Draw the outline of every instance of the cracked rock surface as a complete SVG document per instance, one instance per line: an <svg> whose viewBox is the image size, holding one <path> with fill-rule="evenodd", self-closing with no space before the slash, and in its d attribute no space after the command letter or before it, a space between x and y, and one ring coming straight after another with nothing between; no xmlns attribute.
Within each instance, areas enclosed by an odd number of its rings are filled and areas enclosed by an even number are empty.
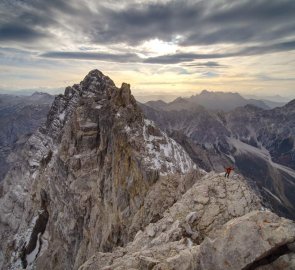
<svg viewBox="0 0 295 270"><path fill-rule="evenodd" d="M98 253L92 257L78 269L80 270L93 269L113 270L134 269L170 270L177 269L183 270L238 269L257 269L261 270L266 269L294 269L294 252L287 248L287 243L294 243L295 237L295 229L294 222L280 217L269 211L253 211L243 216L233 219L223 225L214 238L208 237L199 245L193 243L190 239L183 236L177 239L172 236L176 231L180 234L176 229L178 223L171 225L171 229L165 233L171 237L162 237L161 239L154 234L150 236L148 228L136 236L135 240L126 247L117 249L112 253Z"/></svg>
<svg viewBox="0 0 295 270"><path fill-rule="evenodd" d="M285 250L286 254L280 254L275 262L266 261L271 255L276 256L276 251L295 241L295 223L289 220L281 218L269 211L258 211L261 207L259 199L249 188L243 178L227 179L220 175L209 174L196 182L172 207L165 211L163 218L156 223L149 224L144 231L139 231L135 237L134 241L123 248L117 249L112 253L98 253L91 258L79 270L92 269L102 269L106 270L115 269L188 269L269 269L264 267L282 267L272 269L291 269L294 262L294 253L289 249ZM264 259L268 266L259 266ZM290 268L281 268L285 266Z"/></svg>
<svg viewBox="0 0 295 270"><path fill-rule="evenodd" d="M257 222L262 222L261 228L265 229L265 234L272 230L275 223L278 231L282 230L282 237L290 237L285 243L294 241L294 224L290 221L283 219L268 211L258 211L261 207L259 198L251 191L242 176L232 180L213 173L207 175L200 179L172 206L164 212L162 219L155 223L150 223L143 231L139 231L132 242L125 247L117 249L112 253L98 253L91 258L79 269L166 269L240 269L256 260L256 257L249 257L245 265L236 266L236 258L231 256L230 251L236 249L238 245L242 243L243 237L247 239L250 246L245 246L240 253L241 260L248 255L248 250L252 244L259 243L258 248L266 243L261 243L261 238L255 234L248 234ZM270 250L276 245L283 244L280 239L272 242L260 255L254 248L253 253L258 257ZM228 259L229 266L222 264ZM222 247L212 246L216 242ZM229 263L235 263L231 268Z"/></svg>

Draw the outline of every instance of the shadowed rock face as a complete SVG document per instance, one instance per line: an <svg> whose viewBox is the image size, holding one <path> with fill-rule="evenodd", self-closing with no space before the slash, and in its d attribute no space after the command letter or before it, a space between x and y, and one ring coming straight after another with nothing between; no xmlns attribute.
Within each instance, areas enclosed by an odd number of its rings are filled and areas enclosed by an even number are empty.
<svg viewBox="0 0 295 270"><path fill-rule="evenodd" d="M47 210L43 210L39 215L34 226L28 243L24 246L22 250L21 249L20 258L22 263L22 267L25 268L29 265L28 264L27 257L37 249L36 254L37 257L42 247L42 241L40 237L41 236L42 236L46 228L47 222L48 222L49 214Z"/></svg>
<svg viewBox="0 0 295 270"><path fill-rule="evenodd" d="M23 248L21 249L20 256L22 266L24 269L27 268L28 264L28 256L32 256L32 252L36 258L37 257L42 247L43 242L41 236L44 234L49 217L49 213L47 209L47 208L49 201L48 195L44 189L41 189L40 193L41 205L39 212L38 210L38 215L33 227L32 230L31 234L29 236L28 242L29 243L25 242Z"/></svg>
<svg viewBox="0 0 295 270"><path fill-rule="evenodd" d="M64 95L56 97L44 126L30 137L22 152L23 162L9 171L3 182L3 195L0 199L0 267L4 269L118 269L188 269L212 269L212 263L227 260L232 270L253 265L273 254L278 259L294 253L271 252L294 243L294 223L263 209L259 197L248 185L243 177L224 178L224 174L207 173L196 166L182 147L143 115L131 93L129 84L124 84L119 88L107 77L97 70L92 70L81 83L67 88ZM248 243L256 252L248 256L247 250L238 247L246 237L245 232L249 236ZM227 253L219 254L215 251L229 245L231 252L236 246L239 251L238 258ZM210 256L216 257L210 261Z"/></svg>

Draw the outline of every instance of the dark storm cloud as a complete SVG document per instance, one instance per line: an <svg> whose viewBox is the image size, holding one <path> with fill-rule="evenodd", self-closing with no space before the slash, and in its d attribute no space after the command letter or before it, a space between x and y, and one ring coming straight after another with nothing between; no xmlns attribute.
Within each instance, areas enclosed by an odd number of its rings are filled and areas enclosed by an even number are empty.
<svg viewBox="0 0 295 270"><path fill-rule="evenodd" d="M249 22L249 20L257 22L264 20L270 20L274 21L292 17L294 14L295 3L291 0L259 0L257 1L243 0L241 1L227 1L232 5L228 8L219 9L215 12L211 13L208 17L209 20L218 23L231 23L233 20L243 22Z"/></svg>
<svg viewBox="0 0 295 270"><path fill-rule="evenodd" d="M42 38L47 36L47 35L41 32L35 30L23 25L11 24L6 25L0 26L0 41L30 41Z"/></svg>
<svg viewBox="0 0 295 270"><path fill-rule="evenodd" d="M260 42L258 43L270 42L294 35L295 33L295 25L294 20L290 20L290 22L283 23L282 25L276 25L263 22L256 24L252 22L245 24L238 22L233 21L231 25L226 26L226 24L216 28L212 27L210 30L209 26L205 32L203 29L197 30L195 32L191 32L179 43L183 46L198 45L208 45L222 43L232 43L240 45L246 44L252 42Z"/></svg>
<svg viewBox="0 0 295 270"><path fill-rule="evenodd" d="M92 60L102 60L118 62L135 62L139 63L160 64L176 64L184 62L188 62L199 59L224 58L237 55L236 53L228 54L204 54L184 53L180 53L168 55L158 56L160 57L141 58L134 54L117 54L94 52L62 52L55 51L51 52L47 52L40 55L42 57L48 58L65 59L69 59ZM210 67L210 62L208 62L207 67ZM213 65L211 63L211 68Z"/></svg>
<svg viewBox="0 0 295 270"><path fill-rule="evenodd" d="M264 0L256 1L248 0L246 1L198 1L172 1L164 3L150 3L143 5L128 5L123 9L117 9L101 8L99 16L93 20L87 33L94 42L105 43L124 42L130 44L137 44L153 38L158 38L167 41L173 41L177 35L182 35L181 45L201 45L221 43L234 43L238 44L250 42L259 42L272 41L295 34L295 1L291 0Z"/></svg>
<svg viewBox="0 0 295 270"><path fill-rule="evenodd" d="M124 63L129 62L138 62L141 60L140 59L137 55L133 54L115 54L107 53L81 52L49 52L42 54L39 56L47 58L67 59L71 59L92 60L99 60L103 61L120 62Z"/></svg>
<svg viewBox="0 0 295 270"><path fill-rule="evenodd" d="M268 53L279 52L295 50L295 40L292 40L292 41L276 43L276 44L260 46L255 46L247 47L239 52L239 54L244 55L267 54L265 53Z"/></svg>
<svg viewBox="0 0 295 270"><path fill-rule="evenodd" d="M0 4L0 41L27 45L27 41L39 41L40 51L49 46L53 52L44 53L42 57L81 59L99 59L113 61L124 62L138 62L171 64L191 61L197 59L215 59L227 57L284 51L294 49L292 42L281 42L295 37L295 0L248 0L206 1L174 0L167 2L144 2L140 4L129 1L123 1L124 6L114 5L114 1L91 2L91 6L86 4L90 2L55 0L46 1L34 0L21 1L3 0ZM206 45L225 43L237 44L236 52L225 52L216 54L188 53L178 53L174 55L165 55L142 60L134 55L90 54L81 54L77 52L57 52L59 44L63 39L59 36L55 36L56 32L65 34L67 39L77 45L115 45L120 44L137 45L149 40L157 38L161 40L177 43L181 46Z"/></svg>
<svg viewBox="0 0 295 270"><path fill-rule="evenodd" d="M84 52L63 52L53 51L51 52L47 52L39 55L40 57L49 58L62 59L93 60L97 60L117 62L126 62L124 63L131 62L143 63L156 64L176 64L186 62L190 62L194 60L208 59L219 58L225 58L238 55L238 53L218 54L204 54L184 53L180 53L168 55L164 55L156 57L152 57L143 59L134 54L114 54L106 53ZM213 67L213 64L199 64L195 66L202 66Z"/></svg>
<svg viewBox="0 0 295 270"><path fill-rule="evenodd" d="M201 59L205 59L220 58L229 57L228 54L205 54L185 53L176 53L176 54L157 56L159 57L151 57L147 59L144 60L145 63L158 64L175 64L185 62L190 62L194 60Z"/></svg>
<svg viewBox="0 0 295 270"><path fill-rule="evenodd" d="M89 34L93 41L101 43L125 42L131 44L137 44L150 39L158 38L164 40L172 40L174 36L193 27L195 22L198 21L201 16L204 9L204 4L200 3L191 4L186 1L173 1L166 3L150 3L143 5L139 5L131 4L121 10L105 8L100 8L100 13L90 26Z"/></svg>
<svg viewBox="0 0 295 270"><path fill-rule="evenodd" d="M9 1L4 1L0 3L0 41L15 41L19 43L21 42L25 43L29 41L36 41L41 40L45 37L49 37L53 38L52 34L49 34L48 27L54 27L59 28L60 26L56 19L57 19L57 12L73 12L74 10L71 6L67 4L67 1L58 0L42 1L35 0L21 1L16 1L13 0Z"/></svg>

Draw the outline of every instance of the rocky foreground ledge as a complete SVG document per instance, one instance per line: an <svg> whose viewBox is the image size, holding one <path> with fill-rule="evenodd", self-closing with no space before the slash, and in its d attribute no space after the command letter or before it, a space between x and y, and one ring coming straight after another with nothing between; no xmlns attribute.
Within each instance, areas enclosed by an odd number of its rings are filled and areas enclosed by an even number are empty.
<svg viewBox="0 0 295 270"><path fill-rule="evenodd" d="M22 153L21 161L12 168L4 179L0 199L0 268L14 270L24 269L81 270L90 269L119 270L148 270L273 269L295 269L295 225L293 221L279 217L263 207L258 196L240 175L227 179L222 175L204 172L197 167L182 147L143 115L131 93L129 84L124 84L118 89L112 80L97 70L92 70L81 83L67 88L64 95L60 95L56 98L48 115L46 124L30 137Z"/></svg>
<svg viewBox="0 0 295 270"><path fill-rule="evenodd" d="M189 270L260 269L295 269L295 222L279 217L273 213L261 207L260 200L246 184L244 179L238 176L233 179L226 179L222 175L208 174L193 185L172 207L165 211L163 218L155 223L150 223L143 231L139 231L132 242L123 248L117 248L111 253L98 252L79 268L79 270L101 269L106 270L140 269L153 270Z"/></svg>

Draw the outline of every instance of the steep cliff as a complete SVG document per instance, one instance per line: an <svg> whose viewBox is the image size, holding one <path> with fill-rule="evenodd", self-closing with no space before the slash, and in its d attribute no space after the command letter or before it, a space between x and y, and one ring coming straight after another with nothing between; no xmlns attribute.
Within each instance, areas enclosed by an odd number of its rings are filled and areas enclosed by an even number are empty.
<svg viewBox="0 0 295 270"><path fill-rule="evenodd" d="M151 122L145 119L138 108L127 84L123 84L121 88L117 88L111 80L95 69L80 84L66 89L64 94L56 98L49 113L45 126L39 129L28 141L23 152L23 163L10 171L4 182L0 211L1 225L1 246L4 265L15 265L30 266L35 260L47 264L52 269L75 269L97 250L111 251L114 246L125 245L135 234L138 227L146 226L150 221L159 219L164 209L170 206L192 183L192 178L201 173L193 172L194 165L184 150ZM179 191L156 198L151 203L159 206L157 210L155 207L147 208L144 213L140 212L149 189L157 182L161 182L164 178L171 182L172 188ZM162 200L166 196L170 199Z"/></svg>

